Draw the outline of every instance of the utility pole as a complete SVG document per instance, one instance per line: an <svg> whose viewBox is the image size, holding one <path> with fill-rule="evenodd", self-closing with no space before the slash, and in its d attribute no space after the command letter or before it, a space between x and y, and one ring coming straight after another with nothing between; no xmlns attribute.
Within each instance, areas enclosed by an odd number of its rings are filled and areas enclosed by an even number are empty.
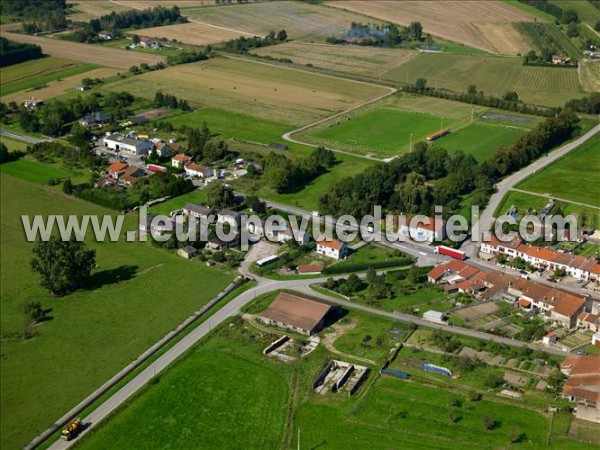
<svg viewBox="0 0 600 450"><path fill-rule="evenodd" d="M474 119L474 106L472 106L471 122L471 124L473 123Z"/></svg>
<svg viewBox="0 0 600 450"><path fill-rule="evenodd" d="M413 152L412 151L412 141L413 133L410 134L409 149L409 153Z"/></svg>
<svg viewBox="0 0 600 450"><path fill-rule="evenodd" d="M300 429L298 426L298 435L297 446L297 450L300 450Z"/></svg>

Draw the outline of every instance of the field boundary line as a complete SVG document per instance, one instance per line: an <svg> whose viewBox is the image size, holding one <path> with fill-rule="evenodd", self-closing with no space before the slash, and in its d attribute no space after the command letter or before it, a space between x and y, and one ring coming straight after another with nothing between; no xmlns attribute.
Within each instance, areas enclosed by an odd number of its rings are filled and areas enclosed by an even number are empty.
<svg viewBox="0 0 600 450"><path fill-rule="evenodd" d="M320 146L295 139L290 136L301 132L332 119L352 112L381 100L398 92L396 88L379 84L356 80L352 79L328 74L318 73L301 69L294 67L287 67L261 61L257 61L249 58L243 58L221 53L226 58L238 60L280 68L281 69L294 71L356 83L364 85L382 88L388 90L388 92L345 110L318 120L286 133L281 136L286 141L315 148ZM374 161L383 162L388 162L394 158L381 159L365 155L360 155L333 148L329 149L339 153Z"/></svg>
<svg viewBox="0 0 600 450"><path fill-rule="evenodd" d="M560 201L576 205L595 209L600 210L600 207L587 204L562 198L557 197L549 194L544 194L517 188L512 188L509 190L539 197L550 198Z"/></svg>

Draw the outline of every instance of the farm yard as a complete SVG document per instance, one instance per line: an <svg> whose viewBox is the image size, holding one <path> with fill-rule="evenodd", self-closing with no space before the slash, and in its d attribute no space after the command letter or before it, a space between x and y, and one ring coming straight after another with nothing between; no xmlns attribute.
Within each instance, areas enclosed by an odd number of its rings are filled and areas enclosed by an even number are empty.
<svg viewBox="0 0 600 450"><path fill-rule="evenodd" d="M382 78L404 83L414 83L417 78L425 78L429 86L448 89L465 93L470 84L476 85L477 90L489 95L502 96L509 91L517 92L519 99L527 103L546 106L558 106L571 99L585 95L579 83L578 71L574 69L563 69L523 66L521 58L515 58L479 55L431 54L423 53L382 74ZM590 73L587 77L594 80L594 74ZM585 84L593 87L593 81Z"/></svg>
<svg viewBox="0 0 600 450"><path fill-rule="evenodd" d="M225 7L185 8L185 15L193 21L207 23L225 28L232 31L250 33L261 36L267 35L270 31L275 30L285 29L289 37L294 40L324 42L327 37L338 35L347 30L352 22L364 22L368 19L362 15L351 12L338 10L320 5L289 1L279 1L275 2L267 2L232 5Z"/></svg>
<svg viewBox="0 0 600 450"><path fill-rule="evenodd" d="M202 45L213 44L237 38L244 34L205 24L199 23L184 23L182 24L170 25L158 27L146 28L136 32L140 35L155 38L166 38L170 41L175 40L188 44L197 45Z"/></svg>
<svg viewBox="0 0 600 450"><path fill-rule="evenodd" d="M386 48L379 48L355 46L345 46L300 42L289 42L282 44L253 50L252 54L280 59L285 58L291 59L295 64L308 65L321 70L375 78L397 66L402 64L418 55L418 52Z"/></svg>
<svg viewBox="0 0 600 450"><path fill-rule="evenodd" d="M176 95L180 98L185 98L194 106L207 106L233 112L252 115L262 119L279 121L294 125L303 125L341 110L345 110L388 92L387 88L359 83L342 79L336 79L322 75L283 68L265 64L230 58L217 58L207 61L183 65L145 74L110 84L106 88L115 91L126 90L134 95L152 99L157 90Z"/></svg>
<svg viewBox="0 0 600 450"><path fill-rule="evenodd" d="M590 205L600 208L600 196L591 194L590 187L598 185L598 175L600 171L600 137L596 136L567 155L519 184L518 188L524 190L561 198Z"/></svg>
<svg viewBox="0 0 600 450"><path fill-rule="evenodd" d="M23 235L20 214L110 214L107 210L83 201L66 197L59 186L52 188L44 182L33 184L8 175L11 170L16 171L15 163L2 164L1 184L2 292L1 316L2 342L2 411L11 411L1 420L2 446L8 448L20 448L139 355L225 287L233 278L232 274L189 262L172 254L143 243L89 243L97 252L98 267L93 271L91 287L61 298L53 297L40 287L37 278L29 268L33 244L14 237ZM24 316L21 309L24 301L38 299L47 311L48 319L34 329L34 337L26 341L22 339ZM56 175L52 166L39 164L39 179L44 180ZM136 227L137 217L127 216L126 227ZM173 295L170 287L177 278L177 295ZM44 408L40 407L40 390L44 390ZM25 179L20 170L14 175ZM21 159L16 164L29 162ZM89 357L93 348L94 358Z"/></svg>
<svg viewBox="0 0 600 450"><path fill-rule="evenodd" d="M438 1L430 1L426 2L412 1L395 2L391 1L368 1L345 0L328 2L325 5L366 15L377 19L391 22L406 26L411 22L420 20L426 33L492 53L512 55L529 51L531 46L525 37L517 31L513 23L518 22L534 22L534 16L502 2Z"/></svg>
<svg viewBox="0 0 600 450"><path fill-rule="evenodd" d="M13 33L3 33L3 37L14 41L35 44L41 46L44 53L57 57L79 62L95 64L102 66L123 70L127 70L133 65L138 65L142 63L155 64L164 60L162 56L138 52L133 52L97 45L92 45L62 40L29 35Z"/></svg>

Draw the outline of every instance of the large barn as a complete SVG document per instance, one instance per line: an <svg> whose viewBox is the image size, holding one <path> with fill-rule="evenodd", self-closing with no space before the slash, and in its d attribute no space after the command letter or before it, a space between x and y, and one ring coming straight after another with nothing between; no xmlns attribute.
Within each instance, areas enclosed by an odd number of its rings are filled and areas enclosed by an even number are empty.
<svg viewBox="0 0 600 450"><path fill-rule="evenodd" d="M280 293L273 301L269 307L259 316L261 320L268 324L273 325L306 335L313 335L320 331L323 326L326 315L329 313L333 306L311 300L287 293Z"/></svg>

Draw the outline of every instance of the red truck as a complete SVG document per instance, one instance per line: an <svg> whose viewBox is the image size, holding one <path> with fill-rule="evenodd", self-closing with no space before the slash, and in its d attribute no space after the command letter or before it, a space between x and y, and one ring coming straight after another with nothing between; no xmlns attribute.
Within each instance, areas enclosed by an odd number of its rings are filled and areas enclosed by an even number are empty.
<svg viewBox="0 0 600 450"><path fill-rule="evenodd" d="M441 254L452 257L453 258L462 261L466 259L466 253L446 246L439 246L435 248L435 252Z"/></svg>

